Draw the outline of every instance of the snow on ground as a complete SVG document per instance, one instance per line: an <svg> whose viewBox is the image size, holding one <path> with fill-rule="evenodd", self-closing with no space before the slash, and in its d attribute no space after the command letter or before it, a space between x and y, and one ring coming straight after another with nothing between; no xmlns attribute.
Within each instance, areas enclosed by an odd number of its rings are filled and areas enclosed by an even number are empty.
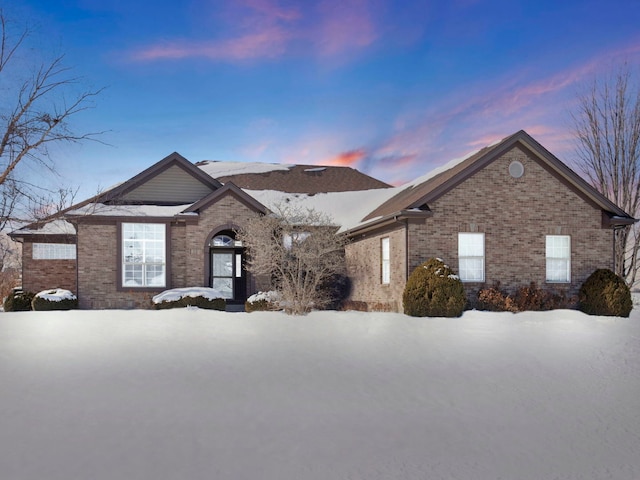
<svg viewBox="0 0 640 480"><path fill-rule="evenodd" d="M392 479L601 479L632 480L640 477L640 312L634 311L630 319L591 317L572 311L513 314L467 312L459 319L418 319L390 313L315 312L306 317L289 317L277 312L229 313L190 309L160 311L89 311L0 313L0 409L0 463L3 479L118 479Z"/></svg>

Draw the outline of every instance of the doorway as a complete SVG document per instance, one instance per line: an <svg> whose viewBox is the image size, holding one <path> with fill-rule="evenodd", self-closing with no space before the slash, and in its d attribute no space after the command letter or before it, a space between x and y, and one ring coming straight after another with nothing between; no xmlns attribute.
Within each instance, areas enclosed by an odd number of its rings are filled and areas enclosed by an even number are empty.
<svg viewBox="0 0 640 480"><path fill-rule="evenodd" d="M219 291L223 298L230 304L244 304L246 297L246 271L244 267L244 249L239 241L236 241L234 232L230 231L223 231L214 236L210 243L210 271L209 286Z"/></svg>

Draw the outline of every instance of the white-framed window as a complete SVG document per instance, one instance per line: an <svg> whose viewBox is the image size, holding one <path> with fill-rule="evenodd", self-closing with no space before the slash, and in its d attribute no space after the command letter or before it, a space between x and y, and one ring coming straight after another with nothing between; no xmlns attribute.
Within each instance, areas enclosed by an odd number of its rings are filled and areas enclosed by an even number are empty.
<svg viewBox="0 0 640 480"><path fill-rule="evenodd" d="M122 223L122 287L166 287L166 224L136 223Z"/></svg>
<svg viewBox="0 0 640 480"><path fill-rule="evenodd" d="M566 235L546 235L546 281L557 283L570 283L571 279L571 245L570 236Z"/></svg>
<svg viewBox="0 0 640 480"><path fill-rule="evenodd" d="M381 239L381 284L390 284L390 261L391 263L390 254L390 237L385 237Z"/></svg>
<svg viewBox="0 0 640 480"><path fill-rule="evenodd" d="M76 260L76 244L46 243L33 243L32 248L32 258L36 260L67 259Z"/></svg>
<svg viewBox="0 0 640 480"><path fill-rule="evenodd" d="M463 282L483 282L485 278L485 240L484 233L458 233L458 240L459 276Z"/></svg>

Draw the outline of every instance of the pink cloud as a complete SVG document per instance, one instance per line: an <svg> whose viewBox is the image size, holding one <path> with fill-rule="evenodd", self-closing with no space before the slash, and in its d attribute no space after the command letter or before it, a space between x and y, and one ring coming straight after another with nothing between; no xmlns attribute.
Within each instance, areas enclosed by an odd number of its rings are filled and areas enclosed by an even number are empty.
<svg viewBox="0 0 640 480"><path fill-rule="evenodd" d="M190 58L203 58L218 61L243 61L257 59L273 59L289 54L306 54L313 52L320 57L333 57L362 50L375 42L378 37L377 27L373 19L373 7L365 0L324 0L315 7L311 4L301 4L305 7L283 7L278 0L243 0L234 4L222 15L225 24L234 26L226 36L204 41L177 40L145 46L134 51L129 57L135 61L172 60Z"/></svg>
<svg viewBox="0 0 640 480"><path fill-rule="evenodd" d="M283 54L286 49L286 44L289 39L287 33L279 28L274 27L228 40L216 42L193 43L181 42L170 44L158 45L146 48L134 53L132 57L136 60L149 60L195 58L205 58L213 60L245 60L259 58L274 58Z"/></svg>
<svg viewBox="0 0 640 480"><path fill-rule="evenodd" d="M345 166L352 166L356 164L366 157L367 153L364 149L356 149L341 153L321 163L326 165Z"/></svg>

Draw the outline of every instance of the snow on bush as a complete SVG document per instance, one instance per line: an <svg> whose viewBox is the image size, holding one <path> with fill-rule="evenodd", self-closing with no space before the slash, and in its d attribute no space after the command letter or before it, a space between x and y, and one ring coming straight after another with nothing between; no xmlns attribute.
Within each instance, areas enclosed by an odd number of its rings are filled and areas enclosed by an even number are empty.
<svg viewBox="0 0 640 480"><path fill-rule="evenodd" d="M78 304L77 297L69 290L57 288L57 289L44 290L35 295L32 301L32 308L37 311L54 310L67 310L77 308Z"/></svg>
<svg viewBox="0 0 640 480"><path fill-rule="evenodd" d="M245 312L259 311L276 310L280 309L281 296L279 292L275 291L267 291L263 292L261 291L250 296L245 303Z"/></svg>
<svg viewBox="0 0 640 480"><path fill-rule="evenodd" d="M219 310L225 310L226 303L221 292L215 289L208 287L186 287L167 290L160 293L152 298L153 307L157 309L174 308L179 308L189 306L193 306L201 308Z"/></svg>

